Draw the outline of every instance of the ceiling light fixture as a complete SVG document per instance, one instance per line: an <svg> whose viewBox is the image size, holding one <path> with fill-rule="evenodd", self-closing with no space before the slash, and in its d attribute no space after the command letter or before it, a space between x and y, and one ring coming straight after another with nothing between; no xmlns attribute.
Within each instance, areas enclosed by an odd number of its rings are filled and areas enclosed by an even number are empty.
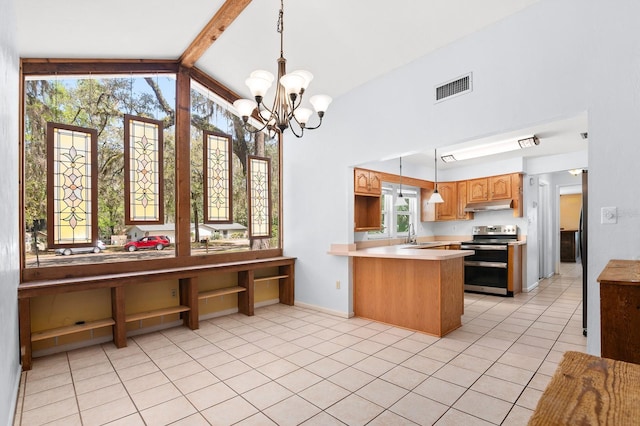
<svg viewBox="0 0 640 426"><path fill-rule="evenodd" d="M447 163L449 162L466 160L485 156L498 154L526 148L534 147L540 144L540 140L537 136L533 135L531 136L523 137L516 140L512 139L464 148L457 150L449 151L441 157L442 161Z"/></svg>
<svg viewBox="0 0 640 426"><path fill-rule="evenodd" d="M434 149L434 160L435 178L434 191L431 196L429 200L429 203L444 203L444 201L442 197L439 193L437 187L437 181L438 183L437 176L437 149Z"/></svg>
<svg viewBox="0 0 640 426"><path fill-rule="evenodd" d="M399 164L400 176L399 193L394 204L396 208L397 207L402 207L407 205L406 200L403 196L402 191L402 156L398 159L400 160Z"/></svg>
<svg viewBox="0 0 640 426"><path fill-rule="evenodd" d="M274 81L274 76L269 71L257 70L251 73L249 78L245 82L249 88L255 100L247 99L237 99L233 105L243 120L246 129L253 133L265 130L282 133L286 128L290 128L293 134L298 138L302 137L305 129L310 130L320 127L325 112L333 98L326 95L315 95L308 100L313 106L319 118L319 123L313 127L307 127L307 123L313 112L309 109L300 106L302 101L303 95L314 76L308 71L299 70L286 74L286 60L283 54L283 0L281 0L281 6L278 17L277 26L277 31L280 35L280 56L278 60L278 77L275 96L272 107L268 108L263 102L265 94ZM258 117L262 127L256 130L249 130L246 125L257 107Z"/></svg>

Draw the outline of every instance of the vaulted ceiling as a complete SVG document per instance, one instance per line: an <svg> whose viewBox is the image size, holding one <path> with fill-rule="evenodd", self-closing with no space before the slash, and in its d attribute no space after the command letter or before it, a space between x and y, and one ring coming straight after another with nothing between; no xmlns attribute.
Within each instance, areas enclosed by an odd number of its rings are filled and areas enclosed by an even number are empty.
<svg viewBox="0 0 640 426"><path fill-rule="evenodd" d="M108 2L80 0L57 2L38 0L21 0L17 2L19 55L24 58L180 59L188 66L194 65L244 98L251 95L243 82L254 69L265 69L276 74L276 61L279 54L279 35L276 30L280 0L192 0L181 2L173 0L112 0ZM355 88L524 9L539 0L399 0L284 0L284 50L288 70L306 69L315 74L308 93L324 93L337 98ZM574 137L586 126L586 118L577 124L581 129L570 129Z"/></svg>
<svg viewBox="0 0 640 426"><path fill-rule="evenodd" d="M242 96L250 95L243 81L253 69L266 69L276 74L276 60L279 54L279 37L275 29L281 0L192 0L181 2L173 0L112 0L108 1L66 0L62 2L35 0L21 0L16 3L18 11L18 42L20 57L91 58L143 58L180 59L219 10L224 17L231 17L228 27L220 28L228 21L220 20L214 29L216 40L207 48L188 59L196 59L195 65ZM366 82L513 14L532 4L538 0L398 0L391 2L384 0L284 0L284 48L289 70L308 69L316 75L309 90L314 93L325 93L335 98Z"/></svg>

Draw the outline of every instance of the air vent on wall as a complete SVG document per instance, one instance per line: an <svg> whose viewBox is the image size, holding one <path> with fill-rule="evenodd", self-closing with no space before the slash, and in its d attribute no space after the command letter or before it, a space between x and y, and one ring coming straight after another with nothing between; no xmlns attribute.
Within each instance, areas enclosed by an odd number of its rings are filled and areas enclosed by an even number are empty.
<svg viewBox="0 0 640 426"><path fill-rule="evenodd" d="M472 91L472 73L468 73L468 74L451 81L445 83L435 88L435 101L436 103L452 97L467 93Z"/></svg>

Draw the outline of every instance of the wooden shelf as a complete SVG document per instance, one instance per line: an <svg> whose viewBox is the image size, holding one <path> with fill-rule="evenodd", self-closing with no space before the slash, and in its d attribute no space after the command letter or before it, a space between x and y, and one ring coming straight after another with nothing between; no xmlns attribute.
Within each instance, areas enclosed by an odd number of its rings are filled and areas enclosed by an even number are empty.
<svg viewBox="0 0 640 426"><path fill-rule="evenodd" d="M230 287L218 289L202 292L198 294L198 299L204 299L221 296L231 294L243 292L247 290L245 287L237 286L233 286L235 287Z"/></svg>
<svg viewBox="0 0 640 426"><path fill-rule="evenodd" d="M254 283L261 282L269 281L273 280L277 280L290 277L287 275L278 275L276 276L272 276L264 277L254 278Z"/></svg>
<svg viewBox="0 0 640 426"><path fill-rule="evenodd" d="M180 305L176 306L160 309L127 315L125 318L125 322L132 322L150 318L189 311L191 309L187 306Z"/></svg>
<svg viewBox="0 0 640 426"><path fill-rule="evenodd" d="M33 342L61 336L79 332L91 330L108 326L113 326L116 322L111 318L110 318L87 322L83 324L76 324L43 331L34 333L31 336L31 341Z"/></svg>

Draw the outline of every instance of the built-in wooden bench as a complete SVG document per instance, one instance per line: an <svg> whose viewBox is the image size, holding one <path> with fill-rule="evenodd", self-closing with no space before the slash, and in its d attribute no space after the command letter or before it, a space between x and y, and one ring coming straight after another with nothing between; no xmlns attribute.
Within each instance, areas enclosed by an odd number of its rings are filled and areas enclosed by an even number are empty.
<svg viewBox="0 0 640 426"><path fill-rule="evenodd" d="M254 315L254 283L272 280L279 280L279 303L294 305L294 270L295 258L281 256L270 258L212 264L194 265L151 270L90 276L31 281L21 283L18 288L21 352L23 370L30 370L32 366L32 342L104 327L112 327L114 345L119 348L126 347L126 324L145 319L180 313L184 324L191 329L199 329L199 300L238 293L238 311L246 315ZM50 329L33 333L31 329L31 298L42 296L98 289L109 288L111 293L112 318L104 319ZM179 304L143 312L125 314L125 288L137 284L171 279L177 279L179 283ZM238 272L238 285L219 289L199 292L198 277L204 274ZM278 267L278 275L254 278L254 271Z"/></svg>
<svg viewBox="0 0 640 426"><path fill-rule="evenodd" d="M79 332L91 330L114 325L115 321L111 318L108 318L99 320L57 328L49 330L33 333L31 336L31 341L33 342L66 335L73 334Z"/></svg>
<svg viewBox="0 0 640 426"><path fill-rule="evenodd" d="M125 322L129 323L146 319L168 315L172 314L185 312L190 310L190 307L181 305L177 306L159 309L131 314L125 316Z"/></svg>

